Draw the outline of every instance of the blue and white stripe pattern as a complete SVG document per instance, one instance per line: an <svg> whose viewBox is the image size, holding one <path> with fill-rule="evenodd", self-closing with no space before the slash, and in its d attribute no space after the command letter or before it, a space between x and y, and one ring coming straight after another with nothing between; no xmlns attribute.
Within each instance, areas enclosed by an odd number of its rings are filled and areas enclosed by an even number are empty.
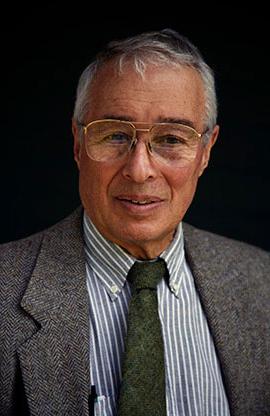
<svg viewBox="0 0 270 416"><path fill-rule="evenodd" d="M229 416L229 409L213 341L195 288L192 274L185 259L184 253L182 224L180 223L174 239L168 248L160 255L166 262L170 277L169 282L161 281L158 286L159 313L162 325L165 353L166 385L167 414L171 416ZM128 306L131 295L130 289L126 279L127 274L136 259L128 254L118 246L107 240L101 235L85 214L84 216L84 234L87 265L87 284L90 300L90 373L91 383L96 386L98 398L95 405L95 415L109 416L117 415L116 405L121 379L121 363L124 350L124 340L127 329Z"/></svg>

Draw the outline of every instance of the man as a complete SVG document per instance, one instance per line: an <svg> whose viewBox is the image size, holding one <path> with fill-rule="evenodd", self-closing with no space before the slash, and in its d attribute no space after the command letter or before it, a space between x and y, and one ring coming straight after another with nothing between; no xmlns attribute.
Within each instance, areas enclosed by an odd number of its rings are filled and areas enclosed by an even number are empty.
<svg viewBox="0 0 270 416"><path fill-rule="evenodd" d="M133 38L110 43L84 71L79 81L73 121L74 155L79 171L80 194L83 208L49 229L30 237L1 246L1 397L0 406L2 415L88 415L89 411L104 415L117 415L124 377L122 372L128 323L128 306L132 298L131 285L127 277L134 263L150 264L160 258L166 264L167 275L157 285L158 309L164 352L166 411L168 415L269 415L269 254L260 249L197 229L182 222L196 190L198 180L208 165L211 150L218 136L219 128L216 124L216 99L213 75L197 49L185 38L167 29L159 32L144 33ZM150 398L137 398L132 414L152 414ZM140 400L144 400L148 410L144 412ZM152 379L154 390L157 380Z"/></svg>

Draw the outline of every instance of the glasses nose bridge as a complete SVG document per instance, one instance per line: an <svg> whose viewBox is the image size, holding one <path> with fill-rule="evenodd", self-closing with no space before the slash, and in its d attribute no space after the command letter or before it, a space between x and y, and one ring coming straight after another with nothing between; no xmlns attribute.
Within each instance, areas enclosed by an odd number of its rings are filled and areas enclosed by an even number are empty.
<svg viewBox="0 0 270 416"><path fill-rule="evenodd" d="M152 129L152 126L148 127L139 127L133 126L134 130L134 135L137 139L137 132L146 133L150 133Z"/></svg>
<svg viewBox="0 0 270 416"><path fill-rule="evenodd" d="M134 127L135 131L138 132L136 131L146 132L150 132L150 131L152 127L151 126L148 128L140 128Z"/></svg>
<svg viewBox="0 0 270 416"><path fill-rule="evenodd" d="M137 144L138 141L137 132L146 133L148 133L148 136L146 140L143 140L143 144L144 143L146 147L148 152L151 153L151 139L149 136L150 131L151 133L152 127L153 126L147 127L135 127L133 124L133 142L131 148L134 148Z"/></svg>

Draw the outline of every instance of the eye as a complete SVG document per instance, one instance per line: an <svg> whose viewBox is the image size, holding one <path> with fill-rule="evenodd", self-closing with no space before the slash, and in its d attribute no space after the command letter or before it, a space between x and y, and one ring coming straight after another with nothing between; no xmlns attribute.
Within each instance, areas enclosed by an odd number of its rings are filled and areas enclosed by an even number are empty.
<svg viewBox="0 0 270 416"><path fill-rule="evenodd" d="M130 136L127 135L127 134L119 132L115 133L113 133L104 137L103 142L103 143L115 145L122 145L129 144L131 140Z"/></svg>
<svg viewBox="0 0 270 416"><path fill-rule="evenodd" d="M164 146L172 147L170 146L176 147L174 146L186 144L187 141L183 138L179 136L171 135L165 135L163 136L162 136L154 138L154 144L158 146Z"/></svg>

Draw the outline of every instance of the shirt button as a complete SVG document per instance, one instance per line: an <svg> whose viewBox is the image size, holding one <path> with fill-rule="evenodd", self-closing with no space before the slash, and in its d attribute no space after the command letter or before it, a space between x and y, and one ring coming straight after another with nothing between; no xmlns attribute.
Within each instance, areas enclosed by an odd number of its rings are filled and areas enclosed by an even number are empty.
<svg viewBox="0 0 270 416"><path fill-rule="evenodd" d="M180 284L178 283L173 283L172 288L173 291L176 295L179 289Z"/></svg>
<svg viewBox="0 0 270 416"><path fill-rule="evenodd" d="M111 285L111 291L114 295L115 294L119 291L119 289L117 285L113 285L112 287Z"/></svg>

